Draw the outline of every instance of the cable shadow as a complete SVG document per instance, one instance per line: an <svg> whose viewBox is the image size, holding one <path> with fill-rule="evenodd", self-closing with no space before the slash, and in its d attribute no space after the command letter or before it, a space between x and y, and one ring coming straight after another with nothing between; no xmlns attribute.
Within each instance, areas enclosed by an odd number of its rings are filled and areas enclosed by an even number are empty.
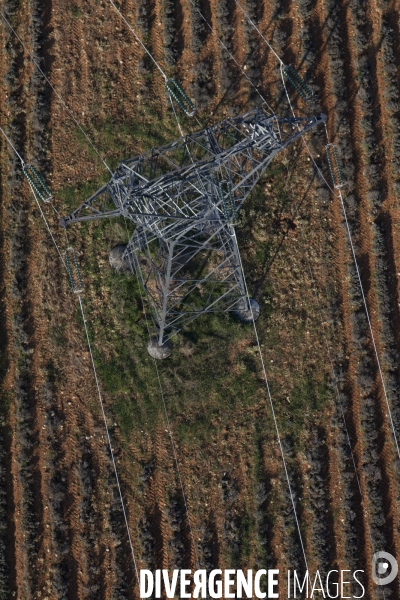
<svg viewBox="0 0 400 600"><path fill-rule="evenodd" d="M295 211L292 213L291 218L283 217L282 211L275 221L276 224L281 227L281 232L278 240L275 245L271 247L271 251L265 259L261 267L261 275L252 281L253 295L258 300L265 285L267 277L279 254L290 232L296 229L295 219L298 217L311 188L316 177L316 171L314 167L312 176L300 201L295 206ZM294 163L292 174L288 176L287 185L289 185L296 165ZM249 271L247 261L243 258L244 266L248 272ZM299 153L296 160L299 158Z"/></svg>

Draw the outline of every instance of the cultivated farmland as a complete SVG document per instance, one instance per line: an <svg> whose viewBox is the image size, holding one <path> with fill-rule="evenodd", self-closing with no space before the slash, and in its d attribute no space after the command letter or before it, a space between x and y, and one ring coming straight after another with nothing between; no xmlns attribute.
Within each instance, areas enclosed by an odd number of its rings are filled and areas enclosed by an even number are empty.
<svg viewBox="0 0 400 600"><path fill-rule="evenodd" d="M41 207L63 253L69 244L76 250L84 284L83 301L138 568L304 569L304 561L253 329L225 315L209 315L195 321L175 338L173 355L156 365L147 354L147 308L134 276L112 273L107 254L116 245L126 243L132 228L120 219L78 224L64 233L57 222L108 180L109 173L71 115L75 118L112 170L121 161L180 136L162 76L107 0L2 0L0 8L16 32L1 22L0 124L21 156L44 176L55 200ZM371 578L371 554L382 549L400 557L400 468L387 405L396 431L400 433L400 243L398 194L400 189L400 0L241 0L245 9L285 62L298 70L314 94L306 103L288 86L297 115L327 114L327 138L336 144L346 184L342 193L374 335L372 339L338 194L329 192L301 141L277 157L241 210L236 228L249 290L262 308L257 325L309 568L326 573L331 569L363 569L367 599L384 597ZM134 600L139 592L77 299L22 172L18 158L2 136L0 140L0 598L63 600ZM179 81L198 107L197 121L177 113L184 133L196 130L262 104L255 86L279 117L290 115L276 58L232 0L120 0L118 7L167 73ZM322 128L305 138L317 164L327 180L326 133ZM385 598L400 598L398 578L385 589ZM200 10L226 46L222 47L195 7ZM380 362L388 396L386 401L376 356ZM29 52L44 72L34 68Z"/></svg>

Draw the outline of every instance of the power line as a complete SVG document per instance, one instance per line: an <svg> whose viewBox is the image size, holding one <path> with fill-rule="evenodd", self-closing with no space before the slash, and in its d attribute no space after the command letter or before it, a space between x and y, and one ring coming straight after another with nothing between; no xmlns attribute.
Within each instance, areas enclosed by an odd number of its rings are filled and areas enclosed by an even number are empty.
<svg viewBox="0 0 400 600"><path fill-rule="evenodd" d="M341 190L336 188L338 192L338 196L340 200L342 210L345 222L347 235L349 240L353 261L356 271L360 290L367 320L377 364L385 400L387 406L390 424L398 456L400 460L400 450L387 392L383 373L373 330L361 277L353 241L349 225L346 211ZM328 183L322 172L317 165L307 144L303 137L302 138L304 143L317 171L330 191L335 195L335 191ZM285 84L283 74L281 68L281 75L285 91L293 115L295 118L295 113ZM328 136L327 128L326 135Z"/></svg>
<svg viewBox="0 0 400 600"><path fill-rule="evenodd" d="M343 403L335 370L328 339L323 324L322 309L311 264L311 260L307 248L303 234L302 228L300 226L300 232L306 257L309 272L314 296L315 297L320 318L321 329L326 349L332 376L332 381L336 392L337 400L337 404L339 408L350 453L355 477L360 496L361 505L365 515L367 528L372 550L373 555L375 551L372 535L372 532L369 520L369 516L367 508L364 503L362 489L352 445L343 406ZM383 597L385 598L384 588L383 590Z"/></svg>
<svg viewBox="0 0 400 600"><path fill-rule="evenodd" d="M133 28L114 3L113 0L110 0L110 3L132 33L138 42L151 59L166 81L168 79L165 73L156 60L138 36Z"/></svg>
<svg viewBox="0 0 400 600"><path fill-rule="evenodd" d="M107 423L96 369L94 361L82 302L80 294L78 294L79 302L87 341L90 355L101 408L112 462L117 484L122 509L133 560L137 580L139 581L138 571L126 511L116 465ZM54 88L45 74L35 60L2 12L0 13L3 19L13 32L22 45L34 64L42 74L52 89L68 111L71 117L78 126L93 149L100 158L107 169L112 174L111 170L103 159L90 139L76 120L72 113L56 90ZM44 223L64 267L67 271L67 266L47 220L45 216L30 180L28 178L28 182ZM0 128L1 133L3 134L10 146L21 162L24 167L25 162L2 128Z"/></svg>
<svg viewBox="0 0 400 600"><path fill-rule="evenodd" d="M86 337L93 371L99 399L102 414L105 426L106 434L118 490L126 528L137 580L139 583L139 577L136 560L125 507L114 455L106 417L98 378L86 323L86 319L80 294L78 294L78 298ZM28 182L44 223L63 265L67 271L67 266L60 249L55 239L48 222L44 214L34 188L28 179ZM22 164L25 164L22 158L7 137L2 129L0 129L5 136L10 145L20 160Z"/></svg>
<svg viewBox="0 0 400 600"><path fill-rule="evenodd" d="M22 167L26 166L25 165L24 161L21 156L16 149L7 135L4 130L0 127L0 131L3 135L10 146L14 152L17 156L21 163Z"/></svg>
<svg viewBox="0 0 400 600"><path fill-rule="evenodd" d="M283 65L284 64L282 60L272 46L267 40L252 20L248 14L239 3L237 0L234 0L235 3L253 27L258 33L275 56L278 60L281 65Z"/></svg>
<svg viewBox="0 0 400 600"><path fill-rule="evenodd" d="M396 447L398 456L400 460L400 451L393 419L388 397L382 369L371 322L368 308L357 259L349 225L346 211L341 190L338 189L339 196L344 217L347 232L358 280L366 315L376 360L384 394L386 404L388 411L389 419Z"/></svg>
<svg viewBox="0 0 400 600"><path fill-rule="evenodd" d="M17 38L27 54L28 54L33 63L45 79L72 119L78 127L84 136L87 141L111 175L113 173L101 155L84 130L76 119L64 100L61 96L56 90L35 59L31 52L30 53L23 41L18 35L15 30L5 16L3 12L0 11L0 15L4 21ZM22 160L18 153L16 152L20 159Z"/></svg>
<svg viewBox="0 0 400 600"><path fill-rule="evenodd" d="M264 377L266 388L274 423L276 433L283 464L290 497L302 552L307 572L308 572L308 565L302 536L295 503L291 485L286 461L277 420L273 401L271 393L266 369L263 357L257 329L251 302L249 302L253 326ZM247 283L245 276L240 252L238 250L238 255L240 266L242 272L247 298L249 298ZM237 248L238 248L236 233L232 226L233 235Z"/></svg>
<svg viewBox="0 0 400 600"><path fill-rule="evenodd" d="M73 114L60 95L54 88L49 80L35 60L2 12L0 10L0 15L17 38L30 57L32 61L44 77L50 86L67 110L73 120L77 125L90 145L99 157L112 176L113 174L110 168L102 157L92 141L77 121ZM159 376L157 364L155 363L165 414L167 421L170 438L175 458L175 463L177 468L187 515L197 561L197 553L186 498L172 437L169 426L169 422L162 388ZM113 464L120 496L125 522L127 524L127 518L118 476L107 425L106 418L105 420L106 430ZM51 231L46 218L33 190L31 184L30 186L33 192L43 220L64 266L66 269L66 264L63 258L58 245ZM86 325L86 321L83 314L85 330L91 356L95 379L99 395L99 399L103 415L105 419L104 409L96 371L94 363ZM145 50L149 53L128 23L112 1L110 0L111 3L126 23ZM23 166L25 163L3 130L1 130L10 145L20 160ZM130 532L127 525L127 531L132 553L133 549ZM136 561L133 554L135 570L137 575ZM79 295L81 311L83 311L83 306ZM161 68L157 65L161 72L166 77ZM180 126L177 119L179 129Z"/></svg>
<svg viewBox="0 0 400 600"><path fill-rule="evenodd" d="M373 331L359 269L353 242L341 191L338 189L339 196L344 217L349 241L351 247L352 255L357 274L359 284L372 341L373 346L386 404L388 409L389 419L398 456L400 460L400 450L388 397L382 369ZM291 112L294 118L296 117L284 78L283 69L283 62L259 30L246 12L241 7L237 0L234 0L251 24L278 59L280 63L280 71L282 81ZM329 190L334 194L334 190L329 184L316 162L303 135L302 138L303 142L316 170ZM328 138L328 132L325 125L326 134Z"/></svg>
<svg viewBox="0 0 400 600"><path fill-rule="evenodd" d="M121 506L123 513L126 528L134 566L136 577L139 584L139 576L130 530L124 501L114 455L105 412L98 378L93 355L88 331L86 323L86 319L80 294L77 294L79 302L86 337L91 360L92 367L95 379L98 395L100 405L105 427L107 439L115 476L119 494Z"/></svg>
<svg viewBox="0 0 400 600"><path fill-rule="evenodd" d="M139 577L135 555L132 542L126 510L119 479L110 436L106 417L97 373L86 323L87 323L80 294L77 293L86 337L93 371L98 394L99 401L104 422L109 449L119 494L121 506L123 513L125 523L136 575L138 581L139 583ZM68 270L66 262L63 257L60 248L55 239L45 215L44 214L34 189L29 181L28 181L37 204L42 218L58 254L65 269Z"/></svg>
<svg viewBox="0 0 400 600"><path fill-rule="evenodd" d="M217 33L212 26L207 20L202 13L195 4L193 0L189 0L193 7L198 13L215 37L221 46L227 52L229 56L240 70L242 74L248 81L253 88L257 93L261 99L267 106L273 115L274 112L269 105L265 98L261 93L256 85L252 82L250 78L224 43L220 38Z"/></svg>

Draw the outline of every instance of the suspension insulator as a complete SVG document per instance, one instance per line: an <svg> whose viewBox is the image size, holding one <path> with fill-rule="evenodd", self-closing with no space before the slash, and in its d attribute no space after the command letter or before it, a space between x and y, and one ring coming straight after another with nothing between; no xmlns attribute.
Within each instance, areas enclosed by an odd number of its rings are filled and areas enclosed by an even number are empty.
<svg viewBox="0 0 400 600"><path fill-rule="evenodd" d="M83 290L83 286L79 267L77 257L75 251L72 247L68 247L65 253L65 261L68 273L70 279L71 287L74 293L80 294Z"/></svg>
<svg viewBox="0 0 400 600"><path fill-rule="evenodd" d="M167 90L170 95L177 103L183 112L190 117L194 116L196 113L196 107L178 83L173 79L168 79L166 82L166 86Z"/></svg>
<svg viewBox="0 0 400 600"><path fill-rule="evenodd" d="M220 199L221 197L222 210L225 218L227 222L233 223L236 221L237 213L235 204L232 195L231 191L231 187L228 181L221 181L218 188Z"/></svg>
<svg viewBox="0 0 400 600"><path fill-rule="evenodd" d="M23 170L24 174L30 185L39 198L44 202L49 202L53 199L50 191L46 185L43 180L37 172L32 165L24 165Z"/></svg>
<svg viewBox="0 0 400 600"><path fill-rule="evenodd" d="M308 100L312 97L312 93L308 86L306 85L304 81L294 69L294 68L289 65L284 67L283 71L285 75L295 89L298 93L304 100Z"/></svg>
<svg viewBox="0 0 400 600"><path fill-rule="evenodd" d="M344 181L341 170L339 165L337 149L334 145L330 143L326 147L326 154L329 168L334 188L340 188L344 185Z"/></svg>

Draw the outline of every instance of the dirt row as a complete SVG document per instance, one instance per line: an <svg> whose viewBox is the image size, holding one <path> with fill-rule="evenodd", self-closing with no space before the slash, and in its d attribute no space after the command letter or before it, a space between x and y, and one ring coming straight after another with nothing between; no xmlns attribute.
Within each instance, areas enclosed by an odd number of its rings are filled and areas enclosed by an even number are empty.
<svg viewBox="0 0 400 600"><path fill-rule="evenodd" d="M381 457L378 468L363 473L360 468L360 480L363 491L365 512L370 511L369 522L365 547L368 547L369 537L372 533L371 543L391 545L395 553L397 534L394 499L397 495L396 472L390 469L395 459L393 439L387 417L387 410L382 392L382 387L376 367L374 354L370 344L369 350L370 356L367 360L366 350L361 350L359 329L361 322L365 320L358 290L356 290L357 281L353 269L351 277L352 284L345 294L351 296L348 306L352 313L356 312L356 318L351 322L351 312L343 320L353 327L353 334L349 329L348 340L352 351L347 353L354 359L352 368L350 359L348 373L355 373L351 376L354 401L353 420L358 414L359 426L355 420L354 425L358 441L357 445L368 457L368 464L376 451L376 439L387 439L381 450ZM377 300L374 292L379 294L379 284L374 290L372 275L376 271L375 256L383 256L377 246L379 239L374 230L370 214L376 215L376 208L368 205L367 183L363 175L366 171L365 158L362 154L360 141L362 137L360 126L366 107L362 107L359 98L366 98L359 93L356 97L357 79L355 72L351 70L352 61L358 60L358 66L362 60L355 51L359 48L365 48L366 39L358 42L354 28L362 24L361 13L352 16L350 9L343 7L338 20L336 25L332 16L333 11L330 6L328 23L332 28L331 37L326 46L329 55L329 45L337 38L337 50L330 49L335 59L335 71L340 65L338 52L340 45L338 32L343 33L342 43L347 44L347 59L343 60L342 65L347 64L342 81L335 72L335 77L325 77L328 82L327 97L331 95L329 79L338 84L336 95L340 101L343 90L348 89L347 101L352 110L349 129L356 165L354 176L357 212L351 212L351 226L353 235L359 235L360 242L357 249L363 283L367 292L367 299L372 325L377 343L378 352L382 360L382 348L379 337L384 326L382 312L377 320ZM377 124L376 129L385 128L384 114L384 105L379 97L379 65L375 60L375 89L383 111L383 117L379 120L377 112L372 120ZM379 268L385 273L392 265L393 253L386 252L385 261L380 261ZM365 374L375 371L375 383L371 383L372 398L368 398ZM385 510L385 523L388 537L385 542L382 538L382 510ZM386 313L388 320L385 333L391 330L391 325L397 316ZM376 482L380 480L380 469L382 469L382 480L380 487L382 496L378 500ZM379 425L385 438L372 431L375 423ZM374 33L376 24L372 18L368 24ZM390 156L390 148L383 148L382 156ZM340 206L338 206L336 221L341 224ZM391 190L391 181L386 178L386 184L382 187ZM386 137L377 133L377 144ZM364 370L359 369L363 359L369 361L364 364ZM364 324L362 337L369 335ZM359 454L359 466L366 463ZM360 350L364 356L357 359L357 354ZM344 139L341 148L346 152ZM342 307L347 306L343 296ZM385 372L386 380L392 374ZM366 399L360 404L360 396ZM339 118L341 112L339 107L337 111ZM395 290L389 290L392 297ZM342 232L343 245L346 243ZM336 133L331 128L331 136ZM396 412L396 402L392 407ZM364 451L359 447L364 443ZM319 16L320 23L324 15ZM374 397L379 401L377 406ZM340 281L346 281L342 276ZM390 401L396 401L393 396ZM373 35L369 39L375 40ZM374 460L378 460L377 453ZM371 47L370 58L373 51ZM382 278L378 275L379 282Z"/></svg>
<svg viewBox="0 0 400 600"><path fill-rule="evenodd" d="M137 598L138 592L117 491L111 467L84 338L72 318L77 307L42 227L38 226L38 215L13 153L2 142L2 264L8 267L1 273L4 352L9 360L2 382L2 392L10 401L0 455L0 525L7 541L0 548L0 573L3 588L22 598L87 598ZM395 161L398 132L395 111L386 107L391 84L383 76L386 56L396 55L400 38L395 26L383 51L376 51L383 22L395 22L398 6L370 1L366 16L361 7L321 0L298 3L290 1L266 3L246 2L246 9L288 63L295 64L305 76L311 76L321 109L328 114L328 135L339 144L349 181L345 196L372 324L397 427L399 419L397 391L399 326L397 278L398 248ZM305 452L297 454L289 440L284 445L310 569L363 568L370 573L372 551L377 547L398 553L398 483L392 434L337 196L328 199L320 187L309 197L314 206L305 233L313 250L327 234L326 228L311 233L320 218L327 219L333 243L321 250L314 263L319 290L334 275L333 294L323 311L330 317L329 342L337 342L334 369L340 393L332 392L331 425L309 430ZM245 464L251 453L247 429L239 429L234 443L224 430L208 463L177 446L184 495L171 453L170 438L162 422L156 435L129 446L130 456L125 455L117 427L110 423L139 568L213 568L265 566L303 569L303 556L276 443L261 448L258 468L253 470ZM92 132L105 115L135 118L135 103L156 95L165 114L168 108L163 81L108 2L5 2L3 8L79 122ZM257 96L188 1L143 3L124 0L120 9L134 23L163 67L186 85L206 119L242 110ZM102 171L104 165L76 140L75 126L62 104L33 69L15 38L2 28L7 55L2 64L2 125L7 127L18 150L49 176L56 191L70 182L84 181ZM233 2L195 2L219 34L255 86L284 111L276 63ZM318 311L304 257L302 279L317 319ZM254 540L244 554L244 536L249 513L254 521ZM207 469L208 503L198 498L197 489ZM377 597L371 579L367 579L368 597ZM89 244L81 238L75 246L83 254ZM345 424L349 429L356 470L352 462ZM302 241L298 235L287 242L294 250ZM228 445L232 466L223 468ZM324 146L322 135L313 141L317 149ZM294 100L296 110L307 112L307 107ZM368 58L369 71L359 74ZM280 277L277 266L270 276ZM378 149L369 154L366 144ZM55 214L50 225L58 227ZM324 265L324 251L331 261Z"/></svg>

